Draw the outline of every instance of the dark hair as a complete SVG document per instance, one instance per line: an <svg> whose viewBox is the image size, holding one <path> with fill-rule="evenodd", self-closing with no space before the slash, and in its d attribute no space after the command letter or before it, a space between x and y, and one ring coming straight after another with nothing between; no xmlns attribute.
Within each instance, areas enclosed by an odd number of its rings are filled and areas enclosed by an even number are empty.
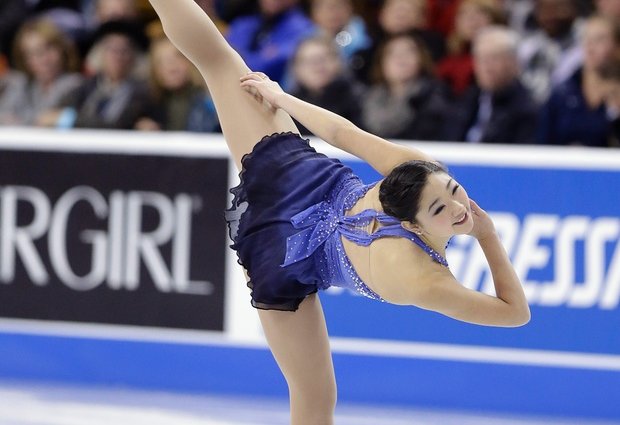
<svg viewBox="0 0 620 425"><path fill-rule="evenodd" d="M419 204L423 188L426 184L430 174L442 172L447 173L446 169L438 163L417 160L413 160L401 164L393 169L380 185L379 198L384 212L402 221L407 221L414 222L419 209Z"/></svg>

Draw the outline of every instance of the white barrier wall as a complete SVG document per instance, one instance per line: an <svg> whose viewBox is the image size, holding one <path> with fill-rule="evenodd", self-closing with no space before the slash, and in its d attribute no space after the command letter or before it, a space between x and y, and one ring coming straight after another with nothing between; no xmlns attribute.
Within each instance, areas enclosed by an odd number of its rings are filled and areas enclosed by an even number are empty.
<svg viewBox="0 0 620 425"><path fill-rule="evenodd" d="M91 384L114 384L188 391L219 392L284 396L286 387L265 347L256 315L250 305L244 278L226 238L223 211L229 199L225 188L236 184L236 175L221 137L215 135L161 134L81 131L61 132L4 128L0 136L0 350L0 378L58 380ZM321 294L330 330L341 399L350 401L620 419L620 333L616 330L620 319L620 151L528 146L507 147L419 142L417 146L445 162L475 200L490 211L527 292L533 315L530 325L517 329L495 329L464 324L412 307L388 306L336 289ZM480 251L469 237L454 238L447 254L452 272L468 287L492 293L492 283ZM380 177L366 165L318 141L316 149L342 159L368 183Z"/></svg>

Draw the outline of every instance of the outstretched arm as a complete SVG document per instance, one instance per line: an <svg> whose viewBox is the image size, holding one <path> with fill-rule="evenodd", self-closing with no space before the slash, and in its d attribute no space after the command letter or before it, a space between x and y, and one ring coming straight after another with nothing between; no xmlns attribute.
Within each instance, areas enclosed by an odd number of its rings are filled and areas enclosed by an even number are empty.
<svg viewBox="0 0 620 425"><path fill-rule="evenodd" d="M242 86L257 93L260 100L264 99L276 108L282 109L324 141L365 161L383 175L389 174L393 168L406 161L415 160L435 161L431 157L418 150L395 144L362 130L346 119L336 114L301 100L282 91L276 83L269 80L261 73L252 72L242 78Z"/></svg>
<svg viewBox="0 0 620 425"><path fill-rule="evenodd" d="M475 202L471 201L471 208L475 222L471 235L477 238L486 258L492 274L496 295L495 297L471 290L458 283L451 274L445 272L445 269L438 270L434 275L427 275L414 285L408 285L409 295L409 301L416 306L441 313L453 318L467 322L485 325L509 327L520 326L527 323L530 319L530 312L527 300L518 277L488 215Z"/></svg>

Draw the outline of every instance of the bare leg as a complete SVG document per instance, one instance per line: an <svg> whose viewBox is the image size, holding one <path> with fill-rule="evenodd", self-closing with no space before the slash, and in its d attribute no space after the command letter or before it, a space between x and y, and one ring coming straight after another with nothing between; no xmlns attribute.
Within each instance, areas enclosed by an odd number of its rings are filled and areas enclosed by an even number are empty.
<svg viewBox="0 0 620 425"><path fill-rule="evenodd" d="M299 132L289 115L282 111L275 112L257 102L251 95L240 88L240 78L250 70L236 52L231 48L205 13L191 0L150 0L161 19L166 33L171 40L199 69L206 81L214 100L222 128L230 150L238 166L243 155L251 151L254 146L263 136L278 132ZM259 314L270 348L288 383L291 403L291 424L296 425L333 425L333 415L336 399L336 386L325 321L318 296L312 295L307 298L296 312L266 311L260 310Z"/></svg>
<svg viewBox="0 0 620 425"><path fill-rule="evenodd" d="M259 314L266 337L273 354L288 383L291 409L291 425L333 425L333 415L336 402L336 385L325 320L319 299L314 293L305 299L297 312L287 312L267 310L259 310Z"/></svg>
<svg viewBox="0 0 620 425"><path fill-rule="evenodd" d="M213 98L226 141L238 167L242 156L250 152L255 144L264 136L279 132L299 132L290 116L281 110L274 112L258 102L248 93L240 87L239 79L250 70L238 54L231 48L210 19L193 0L150 0L162 21L166 34L177 47L197 66L205 80Z"/></svg>

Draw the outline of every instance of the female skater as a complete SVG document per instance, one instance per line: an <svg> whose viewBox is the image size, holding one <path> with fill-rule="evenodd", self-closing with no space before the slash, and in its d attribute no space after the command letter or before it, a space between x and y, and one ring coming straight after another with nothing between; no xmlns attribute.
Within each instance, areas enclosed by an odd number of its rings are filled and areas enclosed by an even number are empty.
<svg viewBox="0 0 620 425"><path fill-rule="evenodd" d="M529 310L522 288L487 214L469 199L465 190L432 159L420 151L393 144L358 129L345 119L286 94L263 74L250 71L240 57L227 43L207 16L193 0L151 0L169 38L200 70L213 97L226 141L241 173L241 184L233 190L235 198L227 217L239 261L247 271L253 304L257 308L269 346L288 383L291 407L291 424L332 425L336 396L336 386L324 317L316 291L332 284L348 287L376 300L430 309L462 321L495 326L519 326L529 321ZM454 234L468 234L478 239L492 272L497 298L462 287L450 273L444 258L446 243ZM317 153L298 134L291 116L327 142L368 162L386 178L376 184L366 186L341 163Z"/></svg>

